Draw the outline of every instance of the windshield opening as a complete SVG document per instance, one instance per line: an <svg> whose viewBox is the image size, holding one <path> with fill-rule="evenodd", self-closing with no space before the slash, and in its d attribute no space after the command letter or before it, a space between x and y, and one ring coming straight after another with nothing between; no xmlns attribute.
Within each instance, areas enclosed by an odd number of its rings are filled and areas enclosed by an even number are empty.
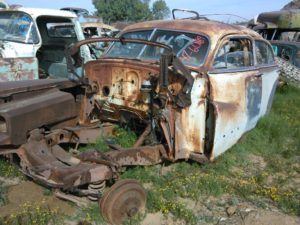
<svg viewBox="0 0 300 225"><path fill-rule="evenodd" d="M207 53L209 45L208 38L200 34L181 32L183 31L158 30L150 30L138 31L127 33L122 35L124 38L148 40L165 44L173 48L173 52L185 65L192 66L200 66L204 63ZM111 57L130 58L150 60L159 60L161 54L167 50L159 47L132 43L123 44L118 42L112 44L111 48L108 51L103 57Z"/></svg>
<svg viewBox="0 0 300 225"><path fill-rule="evenodd" d="M121 42L115 42L117 43L113 43L113 44L109 51L105 56L107 57L111 57L130 58L138 58L139 55L143 49L144 45L143 44L131 43L122 44ZM151 29L146 31L136 31L138 32L124 34L122 37L126 38L135 39L149 40L152 33Z"/></svg>
<svg viewBox="0 0 300 225"><path fill-rule="evenodd" d="M0 40L6 41L19 42L29 44L37 44L39 41L37 31L33 21L31 17L25 13L21 12L3 12L3 10L0 14Z"/></svg>

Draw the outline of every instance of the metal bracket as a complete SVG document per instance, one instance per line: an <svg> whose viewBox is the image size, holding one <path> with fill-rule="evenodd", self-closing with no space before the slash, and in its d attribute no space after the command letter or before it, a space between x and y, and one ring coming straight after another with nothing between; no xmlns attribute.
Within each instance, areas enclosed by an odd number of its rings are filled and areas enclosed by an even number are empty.
<svg viewBox="0 0 300 225"><path fill-rule="evenodd" d="M182 19L200 20L201 19L209 21L208 20L206 17L200 16L198 12L192 10L186 9L173 9L172 11L172 15L174 20L177 19L175 15L175 12L181 12L194 14L196 16L191 17L183 18Z"/></svg>

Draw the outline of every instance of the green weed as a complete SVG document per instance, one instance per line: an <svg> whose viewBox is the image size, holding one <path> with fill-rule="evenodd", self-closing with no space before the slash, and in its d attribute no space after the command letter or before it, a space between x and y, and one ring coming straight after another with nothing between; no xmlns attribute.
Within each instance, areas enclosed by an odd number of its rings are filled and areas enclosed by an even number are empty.
<svg viewBox="0 0 300 225"><path fill-rule="evenodd" d="M113 131L113 135L111 136L106 137L102 136L98 137L95 143L89 144L87 146L79 148L80 153L81 152L85 152L94 149L101 152L106 152L110 150L110 148L108 144L109 143L117 144L124 148L132 147L136 141L137 139L136 134L130 130L119 127L115 127Z"/></svg>
<svg viewBox="0 0 300 225"><path fill-rule="evenodd" d="M42 202L43 203L36 205L38 204L24 203L24 204L20 206L20 210L16 213L10 214L9 216L5 217L0 220L0 225L49 225L47 224L55 225L59 225L63 224L63 219L57 209L51 209L46 205Z"/></svg>
<svg viewBox="0 0 300 225"><path fill-rule="evenodd" d="M0 181L0 207L6 204L7 200L6 194L7 192L7 188L2 185Z"/></svg>
<svg viewBox="0 0 300 225"><path fill-rule="evenodd" d="M100 210L98 204L94 203L92 205L91 203L88 207L84 208L73 218L71 219L74 220L79 221L79 224L87 224L102 225L106 224L102 216L101 215Z"/></svg>
<svg viewBox="0 0 300 225"><path fill-rule="evenodd" d="M121 224L125 225L139 225L144 218L145 218L145 214L141 213L137 213L137 214L130 218L126 220Z"/></svg>
<svg viewBox="0 0 300 225"><path fill-rule="evenodd" d="M21 179L22 179L26 178L24 176L16 166L9 162L5 159L4 158L0 158L0 176L3 177L8 178L13 177L17 177Z"/></svg>
<svg viewBox="0 0 300 225"><path fill-rule="evenodd" d="M116 143L125 148L132 147L136 141L137 139L137 137L135 133L129 129L125 129L120 127L115 127L113 131L113 138L115 139Z"/></svg>

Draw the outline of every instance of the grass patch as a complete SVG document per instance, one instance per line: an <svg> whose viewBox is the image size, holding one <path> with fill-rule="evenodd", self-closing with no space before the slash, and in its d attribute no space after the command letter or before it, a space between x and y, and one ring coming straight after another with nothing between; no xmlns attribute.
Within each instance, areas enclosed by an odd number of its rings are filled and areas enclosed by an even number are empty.
<svg viewBox="0 0 300 225"><path fill-rule="evenodd" d="M101 225L106 224L102 216L101 215L100 210L98 204L94 203L88 207L81 209L79 212L72 220L80 222L77 224L91 225L89 224L97 225Z"/></svg>
<svg viewBox="0 0 300 225"><path fill-rule="evenodd" d="M124 148L128 148L133 146L137 139L137 137L135 133L129 129L127 129L119 127L115 127L113 130L113 135L109 137L100 136L96 141L95 143L87 145L87 146L79 148L80 153L81 152L85 152L94 149L101 152L106 152L110 150L109 145L107 144L111 143L119 145Z"/></svg>
<svg viewBox="0 0 300 225"><path fill-rule="evenodd" d="M0 158L0 176L3 177L8 178L17 177L21 179L23 179L25 178L23 174L20 171L15 165L11 163L7 160L3 158Z"/></svg>
<svg viewBox="0 0 300 225"><path fill-rule="evenodd" d="M20 210L16 213L10 215L6 217L0 219L0 225L50 225L48 224L55 225L59 225L63 224L63 218L57 209L52 210L46 205L42 202L42 203L37 205L37 204L26 203L20 206Z"/></svg>
<svg viewBox="0 0 300 225"><path fill-rule="evenodd" d="M7 188L3 186L1 182L0 183L0 207L6 204L7 202L7 194L6 196L7 192Z"/></svg>
<svg viewBox="0 0 300 225"><path fill-rule="evenodd" d="M124 225L139 225L143 219L144 219L146 215L141 213L137 213L137 214L132 217L132 218L126 220L121 224Z"/></svg>

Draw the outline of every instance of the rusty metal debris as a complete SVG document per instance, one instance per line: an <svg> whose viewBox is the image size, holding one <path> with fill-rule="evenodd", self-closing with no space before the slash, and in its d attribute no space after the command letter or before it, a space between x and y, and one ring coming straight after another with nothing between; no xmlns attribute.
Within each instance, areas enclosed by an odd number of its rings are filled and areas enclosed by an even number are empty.
<svg viewBox="0 0 300 225"><path fill-rule="evenodd" d="M244 133L255 127L258 119L267 113L271 106L278 76L278 69L274 62L273 52L264 55L261 49L270 50L270 45L254 32L245 28L212 21L203 20L186 20L146 22L128 26L121 33L119 38L97 38L81 41L66 49L66 58L69 70L79 80L46 80L11 82L0 82L0 153L16 152L23 172L37 181L53 188L87 197L94 200L99 199L102 213L111 224L119 224L124 217L132 216L137 210L145 205L145 194L143 188L134 181L119 181L109 191L105 191L107 181L119 179L119 175L127 166L152 165L167 161L173 162L182 159L206 163L223 153L238 141ZM131 148L124 148L109 142L110 151L103 153L99 148L83 153L77 152L80 146L95 142L97 137L111 137L114 127L127 125L139 138ZM98 59L86 62L80 54L81 48L96 42L112 42L105 54ZM84 69L85 77L81 78L77 73L80 68Z"/></svg>

